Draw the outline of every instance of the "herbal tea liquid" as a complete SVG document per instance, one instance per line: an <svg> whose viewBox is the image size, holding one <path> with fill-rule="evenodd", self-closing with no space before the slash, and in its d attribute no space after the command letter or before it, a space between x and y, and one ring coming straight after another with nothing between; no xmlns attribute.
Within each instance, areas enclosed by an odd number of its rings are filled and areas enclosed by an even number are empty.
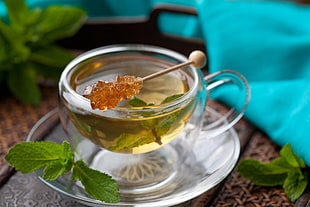
<svg viewBox="0 0 310 207"><path fill-rule="evenodd" d="M126 153L141 153L154 150L168 143L176 137L183 129L185 125L190 118L195 105L194 101L189 101L179 107L155 113L156 110L165 98L178 94L183 94L188 91L193 80L189 74L184 70L179 70L145 81L140 92L136 97L150 105L140 108L134 107L135 109L150 108L153 112L142 111L138 109L136 113L132 113L127 117L118 117L117 112L118 108L116 108L115 113L101 112L98 110L95 114L77 113L72 110L68 112L72 118L74 124L81 134L82 134L96 144L111 151ZM117 67L113 67L113 64L109 63L109 68L101 69L106 66L104 62L100 62L81 69L72 76L71 85L79 94L83 94L85 87L94 83L99 80L109 80L114 79L118 75L132 75L138 77L143 77L159 70L158 65L152 66L148 61L141 69L141 60L139 63L140 68L135 67L134 60L128 67L128 62L123 65L118 62ZM119 107L130 107L126 101L121 101Z"/></svg>

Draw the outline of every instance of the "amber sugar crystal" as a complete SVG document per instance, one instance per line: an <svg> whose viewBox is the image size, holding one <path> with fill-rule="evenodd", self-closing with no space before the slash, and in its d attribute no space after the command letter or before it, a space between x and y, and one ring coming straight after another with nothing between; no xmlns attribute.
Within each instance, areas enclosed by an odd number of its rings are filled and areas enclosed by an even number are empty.
<svg viewBox="0 0 310 207"><path fill-rule="evenodd" d="M129 100L133 96L139 94L141 87L142 89L143 82L141 78L133 76L117 76L115 80L109 81L103 81L99 80L91 86L87 86L84 92L83 96L89 99L92 109L99 109L106 112L107 109L111 109L118 105L118 104L122 99Z"/></svg>

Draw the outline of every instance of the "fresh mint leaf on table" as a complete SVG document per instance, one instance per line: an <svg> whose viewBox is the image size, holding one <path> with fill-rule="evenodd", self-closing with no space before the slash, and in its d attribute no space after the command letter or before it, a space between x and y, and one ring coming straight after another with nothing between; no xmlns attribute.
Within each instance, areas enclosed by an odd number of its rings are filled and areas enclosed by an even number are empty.
<svg viewBox="0 0 310 207"><path fill-rule="evenodd" d="M280 156L269 163L263 163L253 159L247 159L243 160L238 164L237 171L240 175L250 180L254 183L258 185L267 186L273 186L282 185L287 197L293 202L294 202L302 195L306 188L308 183L308 175L306 165L302 159L297 155L293 151L289 143L282 148L280 152Z"/></svg>
<svg viewBox="0 0 310 207"><path fill-rule="evenodd" d="M8 16L8 20L6 21L0 18L0 83L5 84L11 93L18 98L22 102L34 105L39 105L41 98L40 89L37 82L38 77L57 79L65 67L75 56L70 52L56 45L55 41L72 36L78 31L83 24L86 17L85 11L80 8L74 7L53 5L45 8L38 8L30 10L24 0L5 0Z"/></svg>
<svg viewBox="0 0 310 207"><path fill-rule="evenodd" d="M117 203L120 199L117 183L108 175L99 171L90 168L81 160L74 162L74 155L68 142L63 142L61 145L53 142L21 142L23 143L16 144L9 151L5 158L9 164L17 170L23 173L29 173L42 168L45 168L43 172L43 179L48 180L55 180L60 176L68 172L73 169L71 178L72 180L81 181L87 194L92 197L98 200L111 203Z"/></svg>

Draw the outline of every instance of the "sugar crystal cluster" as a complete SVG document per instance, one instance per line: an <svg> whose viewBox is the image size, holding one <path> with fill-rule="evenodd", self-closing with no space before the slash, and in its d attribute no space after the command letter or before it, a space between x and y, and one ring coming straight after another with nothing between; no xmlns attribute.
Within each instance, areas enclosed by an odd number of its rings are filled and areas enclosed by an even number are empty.
<svg viewBox="0 0 310 207"><path fill-rule="evenodd" d="M115 80L109 81L103 81L99 80L91 86L86 86L83 96L89 99L92 109L99 109L106 112L107 109L111 109L118 105L118 104L122 99L129 100L133 96L139 94L141 87L142 89L143 82L141 78L133 76L125 75L127 76L117 76Z"/></svg>

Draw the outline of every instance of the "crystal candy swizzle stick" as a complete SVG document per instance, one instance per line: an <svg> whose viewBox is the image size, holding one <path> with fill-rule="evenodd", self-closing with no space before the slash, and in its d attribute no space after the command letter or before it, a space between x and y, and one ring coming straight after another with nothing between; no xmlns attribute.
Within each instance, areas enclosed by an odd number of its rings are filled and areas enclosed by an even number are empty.
<svg viewBox="0 0 310 207"><path fill-rule="evenodd" d="M191 64L196 68L201 68L205 66L206 62L206 55L201 51L197 50L192 52L189 56L189 61L170 67L166 69L149 75L144 77L127 76L117 76L116 80L108 81L103 81L99 80L91 86L86 86L83 96L89 99L92 109L99 109L103 111L113 108L123 99L128 100L133 96L139 94L140 90L143 86L143 82L156 77L170 72Z"/></svg>

